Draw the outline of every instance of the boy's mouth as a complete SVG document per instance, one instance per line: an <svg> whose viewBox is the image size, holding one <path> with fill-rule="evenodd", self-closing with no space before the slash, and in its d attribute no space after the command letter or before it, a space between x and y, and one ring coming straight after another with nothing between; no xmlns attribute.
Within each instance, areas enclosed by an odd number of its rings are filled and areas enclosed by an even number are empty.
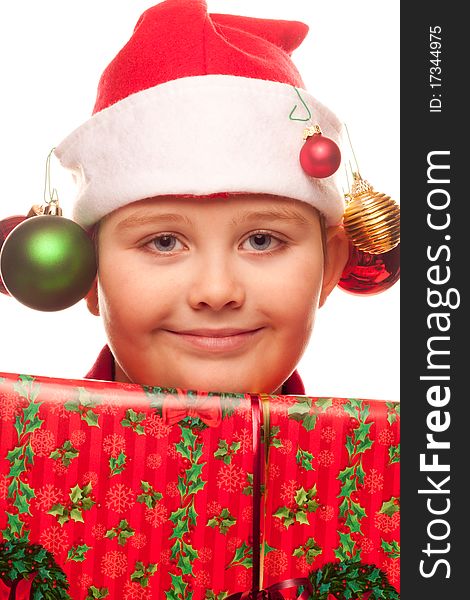
<svg viewBox="0 0 470 600"><path fill-rule="evenodd" d="M186 344L188 344L196 348L212 352L224 352L241 349L244 345L250 343L263 328L261 327L254 329L217 328L203 328L178 331L172 330L163 330L174 336L175 336Z"/></svg>

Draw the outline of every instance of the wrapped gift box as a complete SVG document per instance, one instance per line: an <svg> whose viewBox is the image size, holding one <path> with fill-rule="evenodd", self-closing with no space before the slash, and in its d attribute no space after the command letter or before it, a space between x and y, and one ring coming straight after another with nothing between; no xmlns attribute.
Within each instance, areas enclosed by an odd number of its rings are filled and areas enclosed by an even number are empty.
<svg viewBox="0 0 470 600"><path fill-rule="evenodd" d="M296 598L304 590L303 598L351 598L355 597L398 598L399 570L399 403L350 399L203 393L88 380L69 380L2 373L0 381L0 600L53 599L212 599L239 598L252 588L253 571L260 570L260 588L274 590L279 583L286 588L268 597Z"/></svg>

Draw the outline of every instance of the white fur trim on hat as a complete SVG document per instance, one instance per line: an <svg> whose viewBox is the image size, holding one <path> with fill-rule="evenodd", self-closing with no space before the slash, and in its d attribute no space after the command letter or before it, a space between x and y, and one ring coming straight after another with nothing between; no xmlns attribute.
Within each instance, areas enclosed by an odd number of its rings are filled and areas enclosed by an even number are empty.
<svg viewBox="0 0 470 600"><path fill-rule="evenodd" d="M306 113L293 86L272 81L224 75L204 75L177 79L129 96L96 114L71 134L56 148L55 153L64 167L72 171L78 188L73 217L82 226L89 227L114 210L135 201L160 195L186 195L203 196L219 192L273 194L303 201L314 206L326 216L327 224L339 224L344 210L344 201L337 175L322 179L312 178L305 174L299 162L299 152L304 142L302 136L306 123L288 118L296 103L295 117L304 118ZM319 124L323 134L340 144L342 124L333 113L304 90L299 90L312 114L311 122Z"/></svg>

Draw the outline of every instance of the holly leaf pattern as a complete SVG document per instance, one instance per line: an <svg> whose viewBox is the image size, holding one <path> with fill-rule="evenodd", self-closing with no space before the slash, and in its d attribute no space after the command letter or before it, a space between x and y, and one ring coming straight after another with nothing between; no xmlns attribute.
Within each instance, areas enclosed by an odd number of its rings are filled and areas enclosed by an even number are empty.
<svg viewBox="0 0 470 600"><path fill-rule="evenodd" d="M135 581L139 583L143 587L147 587L149 583L149 579L152 575L156 573L157 569L157 564L151 563L145 566L143 562L139 561L135 565L135 571L130 575L131 581Z"/></svg>
<svg viewBox="0 0 470 600"><path fill-rule="evenodd" d="M382 506L379 512L387 515L391 517L395 513L399 511L400 509L400 503L398 498L394 497L392 497L389 501L383 502Z"/></svg>
<svg viewBox="0 0 470 600"><path fill-rule="evenodd" d="M391 445L389 448L389 464L398 463L400 462L400 444L396 445L397 446Z"/></svg>
<svg viewBox="0 0 470 600"><path fill-rule="evenodd" d="M147 417L146 413L138 413L132 409L127 409L125 414L125 418L121 420L121 426L130 428L139 435L145 435L145 431L144 427L142 423Z"/></svg>
<svg viewBox="0 0 470 600"><path fill-rule="evenodd" d="M218 527L221 534L226 535L230 527L232 527L236 522L236 518L232 516L227 508L223 508L219 515L217 515L212 518L208 520L207 525L213 528Z"/></svg>
<svg viewBox="0 0 470 600"><path fill-rule="evenodd" d="M125 470L126 462L127 458L125 452L121 451L117 457L111 456L109 460L110 473L110 477L117 475L121 473Z"/></svg>
<svg viewBox="0 0 470 600"><path fill-rule="evenodd" d="M106 598L109 594L109 590L106 588L98 588L94 586L90 586L88 589L87 595L85 599L86 600L93 600Z"/></svg>
<svg viewBox="0 0 470 600"><path fill-rule="evenodd" d="M92 548L85 544L74 546L68 551L66 560L78 562L83 562L85 559L85 553Z"/></svg>
<svg viewBox="0 0 470 600"><path fill-rule="evenodd" d="M312 463L313 463L314 455L306 450L302 450L299 446L296 455L296 461L301 467L307 471L315 470Z"/></svg>

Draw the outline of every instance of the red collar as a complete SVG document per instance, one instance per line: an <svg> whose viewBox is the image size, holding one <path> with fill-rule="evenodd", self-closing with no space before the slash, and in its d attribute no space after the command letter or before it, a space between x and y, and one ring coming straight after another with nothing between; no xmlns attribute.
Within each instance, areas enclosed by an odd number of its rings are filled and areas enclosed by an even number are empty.
<svg viewBox="0 0 470 600"><path fill-rule="evenodd" d="M106 381L114 381L114 358L107 344L101 351L90 371L86 374L85 379L92 379ZM286 381L283 386L283 393L287 395L305 395L305 389L302 381L297 371L294 371L290 377Z"/></svg>

